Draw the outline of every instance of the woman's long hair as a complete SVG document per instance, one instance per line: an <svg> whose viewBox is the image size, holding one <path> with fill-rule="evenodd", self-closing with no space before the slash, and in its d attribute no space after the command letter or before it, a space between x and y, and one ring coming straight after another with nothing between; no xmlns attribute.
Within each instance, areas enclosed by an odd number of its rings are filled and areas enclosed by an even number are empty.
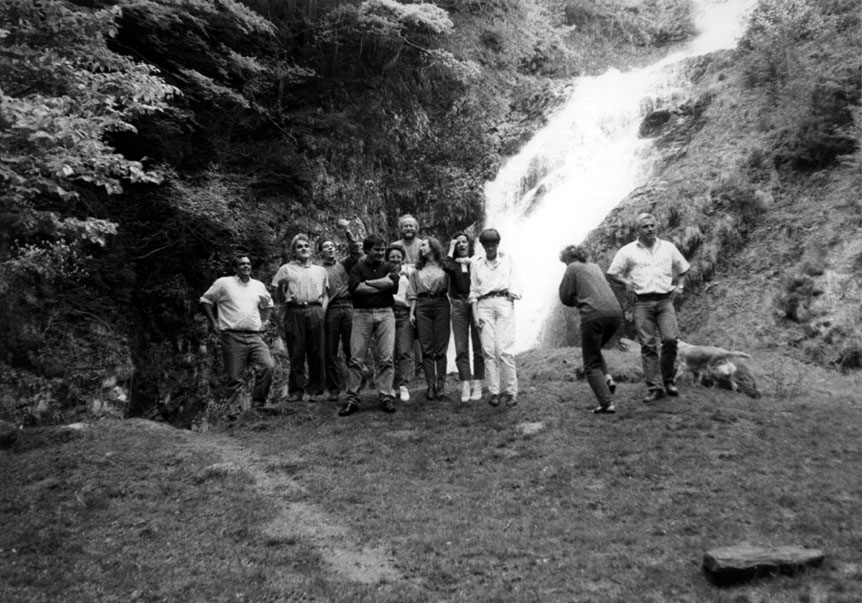
<svg viewBox="0 0 862 603"><path fill-rule="evenodd" d="M452 235L451 240L455 240L462 236L466 237L468 244L468 252L466 257L469 258L474 255L474 242L464 231L459 231ZM456 260L459 256L457 254L457 250L453 248L451 258Z"/></svg>
<svg viewBox="0 0 862 603"><path fill-rule="evenodd" d="M428 237L425 239L428 243L432 258L430 260L438 264L441 262L444 253L440 241L434 237ZM423 253L419 258L416 264L417 270L421 270L429 261Z"/></svg>

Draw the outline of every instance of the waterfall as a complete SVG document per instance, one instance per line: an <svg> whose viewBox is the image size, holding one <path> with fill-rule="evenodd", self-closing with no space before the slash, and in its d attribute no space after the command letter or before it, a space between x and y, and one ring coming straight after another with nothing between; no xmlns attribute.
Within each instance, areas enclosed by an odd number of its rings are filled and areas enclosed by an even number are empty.
<svg viewBox="0 0 862 603"><path fill-rule="evenodd" d="M557 289L565 267L558 260L559 251L567 244L580 242L632 191L646 182L650 175L653 154L651 141L637 137L642 118L652 110L673 105L689 96L688 85L681 73L684 60L718 50L734 47L743 30L744 17L754 0L714 0L699 2L697 22L700 34L683 49L646 68L623 72L613 69L600 76L579 78L573 82L569 99L516 155L507 161L493 181L485 183L486 226L496 228L502 235L500 250L513 255L520 265L525 287L523 299L517 303L517 352L533 348L539 343L543 327L553 308L559 304Z"/></svg>

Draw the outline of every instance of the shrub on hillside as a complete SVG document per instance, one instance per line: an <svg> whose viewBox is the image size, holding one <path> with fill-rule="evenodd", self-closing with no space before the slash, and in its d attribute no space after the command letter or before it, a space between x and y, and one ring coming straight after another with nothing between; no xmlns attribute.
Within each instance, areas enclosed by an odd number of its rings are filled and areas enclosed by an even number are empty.
<svg viewBox="0 0 862 603"><path fill-rule="evenodd" d="M797 167L818 168L827 165L842 155L850 154L858 149L860 131L858 118L862 88L862 40L859 35L860 17L858 2L854 0L760 0L750 18L747 31L741 43L744 72L749 86L765 90L771 97L768 112L763 116L764 126L771 134L772 156L777 163L788 163Z"/></svg>

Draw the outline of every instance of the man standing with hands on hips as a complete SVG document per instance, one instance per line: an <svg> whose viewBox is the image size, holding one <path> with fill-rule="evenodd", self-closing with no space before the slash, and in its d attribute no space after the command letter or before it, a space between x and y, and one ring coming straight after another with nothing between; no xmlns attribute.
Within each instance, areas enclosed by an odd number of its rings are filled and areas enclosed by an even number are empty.
<svg viewBox="0 0 862 603"><path fill-rule="evenodd" d="M220 337L228 386L233 393L232 402L236 400L242 389L244 373L249 362L259 367L252 398L252 406L263 406L271 386L275 364L269 350L261 335L270 317L274 305L272 298L263 283L251 277L252 268L249 256L241 255L234 259L235 275L217 279L199 300L214 331Z"/></svg>
<svg viewBox="0 0 862 603"><path fill-rule="evenodd" d="M644 373L648 392L642 402L652 403L662 398L665 392L670 396L679 396L675 382L675 366L679 333L673 301L683 294L685 277L690 265L672 242L657 238L656 218L650 213L641 213L638 217L638 236L636 240L622 247L615 256L607 272L610 279L624 286L629 293L635 295L634 321L640 345ZM659 340L662 344L659 358Z"/></svg>

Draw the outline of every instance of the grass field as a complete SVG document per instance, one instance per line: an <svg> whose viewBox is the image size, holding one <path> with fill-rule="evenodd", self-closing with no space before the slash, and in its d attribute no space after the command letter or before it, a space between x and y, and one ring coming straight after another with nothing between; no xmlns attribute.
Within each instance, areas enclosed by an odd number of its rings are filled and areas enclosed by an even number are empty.
<svg viewBox="0 0 862 603"><path fill-rule="evenodd" d="M99 422L80 429L46 428L22 431L13 450L0 452L0 599L4 601L316 601L431 602L520 601L781 603L862 601L862 435L861 376L831 373L772 357L753 363L764 396L759 401L725 391L682 385L682 396L649 407L641 403L635 354L611 355L612 367L620 379L616 416L593 416L585 409L593 404L586 382L573 376L580 361L577 350L565 349L520 357L521 398L516 409L494 409L483 402L462 406L454 399L427 403L417 387L413 400L392 416L379 412L371 396L358 415L337 419L335 403L284 403L266 414L247 413L232 425L205 433L184 432L144 421ZM700 569L705 550L740 542L768 545L796 544L825 550L825 565L792 577L779 576L729 588L711 586Z"/></svg>

